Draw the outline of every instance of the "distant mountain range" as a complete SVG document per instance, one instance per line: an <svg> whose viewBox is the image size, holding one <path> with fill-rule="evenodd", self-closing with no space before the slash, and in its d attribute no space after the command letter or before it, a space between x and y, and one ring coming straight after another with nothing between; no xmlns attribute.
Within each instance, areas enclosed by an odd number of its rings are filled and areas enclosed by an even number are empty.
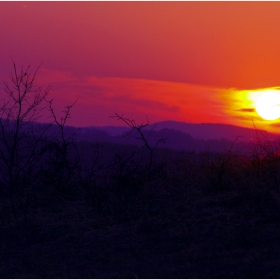
<svg viewBox="0 0 280 280"><path fill-rule="evenodd" d="M166 129L177 131L190 135L193 139L206 140L214 139L218 140L222 139L226 139L230 141L234 141L238 137L240 141L245 142L249 141L257 136L257 132L253 129L244 128L232 125L204 123L198 124L189 123L173 121L164 121L160 122L154 123L144 128L148 130L160 131ZM102 127L90 127L92 128L107 132L110 136L118 136L129 131L130 129L129 127L119 126L106 126ZM267 137L273 139L278 136L270 134L263 130L258 130L258 133Z"/></svg>
<svg viewBox="0 0 280 280"><path fill-rule="evenodd" d="M221 152L230 149L237 151L243 151L245 146L249 149L248 143L256 142L258 137L266 142L266 139L275 140L278 136L265 132L267 131L259 130L249 129L231 125L206 123L196 124L172 121L164 121L149 125L143 129L143 133L153 147L160 139L166 139L165 144L161 144L160 146L180 150L202 151L206 150L216 152ZM75 131L77 140L87 140L103 142L111 142L115 143L139 145L143 144L139 138L139 134L136 131L129 127L121 126L111 126L97 127L93 127L74 128L73 132Z"/></svg>
<svg viewBox="0 0 280 280"><path fill-rule="evenodd" d="M152 148L159 140L164 139L159 146L178 150L201 151L206 151L221 152L232 148L236 151L244 151L244 147L249 147L258 137L265 142L266 139L273 140L277 139L278 135L269 134L265 131L244 128L232 125L204 123L200 124L195 124L172 121L164 121L149 125L141 130ZM109 126L99 127L95 126L87 127L78 127L65 126L65 135L74 135L76 141L81 141L105 143L111 143L135 145L143 145L138 132L130 127L120 126ZM46 124L36 123L30 123L24 128L32 127L37 131L44 131ZM51 138L55 135L59 135L59 128L55 125L47 130L47 134Z"/></svg>

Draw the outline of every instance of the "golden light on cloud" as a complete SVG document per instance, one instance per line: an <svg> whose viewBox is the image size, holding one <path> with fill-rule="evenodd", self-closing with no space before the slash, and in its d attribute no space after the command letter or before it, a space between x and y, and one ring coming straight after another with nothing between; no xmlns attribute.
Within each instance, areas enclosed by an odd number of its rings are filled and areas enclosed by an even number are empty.
<svg viewBox="0 0 280 280"><path fill-rule="evenodd" d="M240 125L245 127L252 128L262 129L272 133L278 133L277 125L278 121L280 117L280 89L277 87L273 87L271 88L266 88L250 90L244 90L230 89L225 99L225 103L226 113L229 117L229 122L232 124Z"/></svg>

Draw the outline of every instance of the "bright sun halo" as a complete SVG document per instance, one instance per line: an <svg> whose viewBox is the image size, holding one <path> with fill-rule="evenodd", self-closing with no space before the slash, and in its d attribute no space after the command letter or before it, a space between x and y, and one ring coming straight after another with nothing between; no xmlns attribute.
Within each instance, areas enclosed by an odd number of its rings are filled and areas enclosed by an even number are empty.
<svg viewBox="0 0 280 280"><path fill-rule="evenodd" d="M268 120L275 120L279 118L280 118L280 91L276 90L267 90L259 96L256 102L256 110L257 112L263 119Z"/></svg>

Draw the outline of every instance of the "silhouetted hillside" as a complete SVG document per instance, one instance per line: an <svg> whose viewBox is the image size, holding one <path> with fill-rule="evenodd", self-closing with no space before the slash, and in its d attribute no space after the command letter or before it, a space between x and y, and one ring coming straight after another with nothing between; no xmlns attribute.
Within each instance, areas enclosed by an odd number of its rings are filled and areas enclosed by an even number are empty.
<svg viewBox="0 0 280 280"><path fill-rule="evenodd" d="M246 149L250 149L250 143L256 141L258 136L265 137L271 140L275 140L278 136L260 130L257 132L253 129L249 129L230 125L218 124L194 124L171 121L165 121L149 125L141 130L149 141L153 146L161 139L165 139L164 143L160 143L159 147L179 150L194 151L198 152L203 151L223 152L227 150L237 151L242 154L247 153ZM76 141L83 141L105 143L111 143L135 145L143 145L142 141L139 138L139 134L131 128L122 126L88 127L77 127L65 126L65 133L68 137L72 135ZM47 131L46 135L51 136L59 132L58 126L52 125ZM36 127L39 132L46 128L47 124L32 123L27 125L26 129L31 125Z"/></svg>
<svg viewBox="0 0 280 280"><path fill-rule="evenodd" d="M257 132L253 129L249 129L231 125L219 124L210 124L205 123L201 124L195 124L172 121L164 121L149 125L143 129L145 135L154 146L159 139L166 139L165 144L161 144L160 146L178 150L201 151L210 150L208 151L222 152L226 150L231 149L244 153L244 147L248 148L248 143L256 140L260 136L272 140L273 140L279 137L276 135L270 134L265 131L259 130ZM121 126L106 126L104 127L92 127L80 128L76 130L77 134L77 139L84 140L93 140L120 143L139 145L141 144L136 131L131 132L133 128Z"/></svg>
<svg viewBox="0 0 280 280"><path fill-rule="evenodd" d="M251 129L232 125L222 124L218 124L206 123L196 124L169 120L151 124L144 129L158 131L160 131L164 129L168 129L182 132L188 134L195 139L207 140L212 139L227 139L233 142L237 137L240 138L240 141L245 142L249 141L256 137L256 132L254 128ZM131 128L124 126L110 126L98 127L92 126L85 129L96 129L101 130L106 132L112 136L117 136L129 131ZM271 139L274 139L278 137L277 135L271 134L263 130L258 130L258 132L267 137Z"/></svg>
<svg viewBox="0 0 280 280"><path fill-rule="evenodd" d="M207 123L195 124L182 122L170 121L163 121L157 123L151 124L150 128L152 128L157 131L161 130L166 128L175 130L190 134L193 138L198 139L206 140L213 139L223 139L221 138L227 139L233 141L238 137L240 137L242 142L249 141L257 135L254 129L250 129L236 126L232 125L220 124L215 124ZM271 137L275 137L274 135L270 134L262 130L258 130L263 134Z"/></svg>

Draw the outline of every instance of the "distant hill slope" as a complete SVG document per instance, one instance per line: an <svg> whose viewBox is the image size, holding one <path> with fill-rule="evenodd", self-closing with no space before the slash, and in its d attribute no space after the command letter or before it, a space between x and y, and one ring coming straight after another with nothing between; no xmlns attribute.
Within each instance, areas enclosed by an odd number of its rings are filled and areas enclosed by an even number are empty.
<svg viewBox="0 0 280 280"><path fill-rule="evenodd" d="M239 136L241 141L250 141L251 139L256 137L256 130L252 129L245 128L232 125L220 124L203 123L199 124L186 123L182 122L170 121L163 121L157 123L151 124L149 127L154 129L155 131L159 131L166 128L179 131L186 133L190 135L195 139L207 140L212 139L218 139L218 140L223 138L228 140L233 141ZM259 130L260 133L269 137L273 138L276 136L265 131Z"/></svg>
<svg viewBox="0 0 280 280"><path fill-rule="evenodd" d="M234 150L243 151L245 146L260 135L260 139L266 141L266 139L273 140L279 138L279 135L273 135L263 131L257 131L250 129L230 125L218 124L194 124L172 121L164 121L149 125L142 131L152 148L161 139L167 140L164 144L162 143L158 146L180 150L199 151L203 151L207 150L211 151L220 152L234 148ZM107 142L120 144L139 145L143 145L143 142L139 138L139 134L136 130L132 131L132 128L123 126L87 127L77 127L65 126L65 136L75 135L74 140L79 141L96 142L103 143ZM44 131L47 124L34 123L30 123L23 127L28 130L30 128L35 129L40 135L40 131ZM55 125L46 130L46 136L53 138L56 134L59 138L60 132L59 127Z"/></svg>
<svg viewBox="0 0 280 280"><path fill-rule="evenodd" d="M218 140L223 139L227 139L233 142L238 136L240 141L245 142L249 141L257 136L256 131L252 129L245 128L232 125L220 124L205 123L197 124L181 122L173 121L169 120L151 124L145 128L149 130L160 131L164 129L168 129L182 132L188 134L195 139L205 140L216 139ZM108 133L108 135L117 136L129 131L130 129L129 127L121 126L105 126L103 127L90 127L92 128L104 131ZM277 135L270 134L263 130L259 130L258 132L270 138L274 139Z"/></svg>
<svg viewBox="0 0 280 280"><path fill-rule="evenodd" d="M126 132L130 130L131 129L127 126L96 126L92 126L90 127L86 127L87 129L91 129L90 128L104 131L109 134L108 135L112 136L116 136L121 135Z"/></svg>

